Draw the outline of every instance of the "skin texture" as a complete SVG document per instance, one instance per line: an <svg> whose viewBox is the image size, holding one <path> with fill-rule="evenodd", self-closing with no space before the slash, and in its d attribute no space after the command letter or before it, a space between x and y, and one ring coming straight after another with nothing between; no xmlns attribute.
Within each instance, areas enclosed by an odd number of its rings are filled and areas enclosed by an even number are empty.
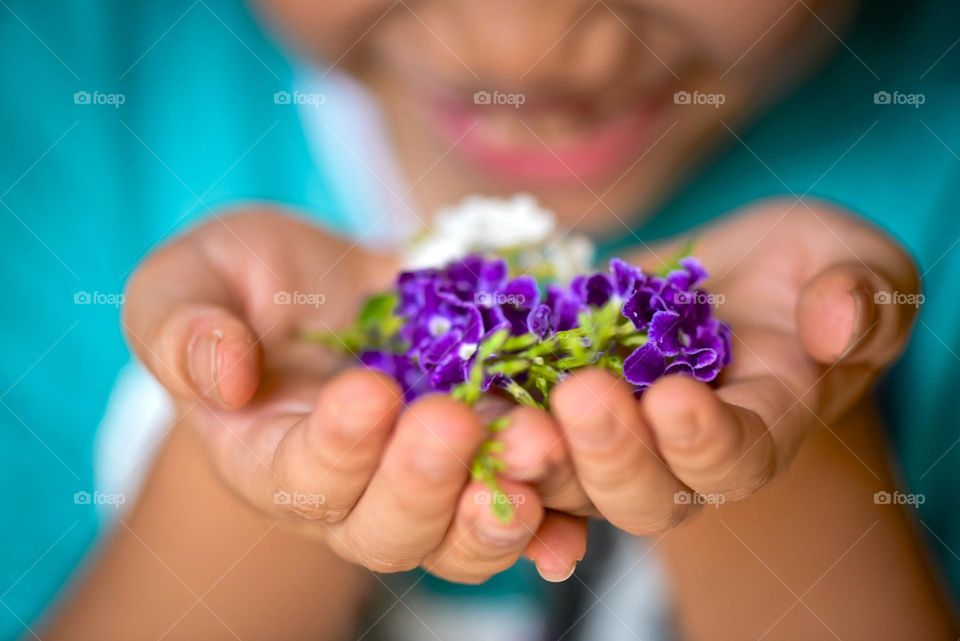
<svg viewBox="0 0 960 641"><path fill-rule="evenodd" d="M510 565L523 550L559 579L563 560L583 553L577 518L558 515L545 521L543 506L602 516L627 531L653 535L667 553L680 621L691 639L833 638L830 629L852 630L850 638L945 638L952 624L901 509L871 501L873 491L893 488L870 408L856 399L906 336L910 315L894 307L857 314L845 302L851 283L868 279L861 264L845 266L845 252L854 246L869 268L873 256L887 257L887 268L870 287L911 287L911 263L877 231L828 207L765 241L742 268L736 238L752 238L782 212L783 204L768 203L701 232L698 253L717 277L709 287L727 298L717 312L733 321L739 300L766 301L771 310L755 328L746 318L737 326L736 365L716 392L685 379L665 379L638 403L604 372L583 372L557 391L553 415L517 409L507 433L508 494L526 497L519 510L520 538L480 536L474 524L488 516L451 453L467 456L476 446L477 421L463 407L430 397L406 410L364 408L362 430L349 445L324 398L386 396L389 386L352 370L323 385L322 374L304 384L321 398L311 413L290 416L293 394L263 383L268 373L252 370L233 380L260 380L257 394L247 410L222 412L207 402L184 401L188 408L155 468L145 494L55 622L47 638L198 638L282 639L350 637L353 615L372 583L355 562L381 572L422 565L441 576L472 583ZM254 239L291 225L290 242L313 243L302 223L252 211L235 220ZM280 506L257 497L279 487L288 492L322 492L335 507ZM820 365L804 351L829 353L839 334L857 339L838 364ZM812 290L818 303L838 310L821 327L809 326L802 299ZM692 488L725 502L720 509L676 503L675 492ZM788 289L778 317L776 301L754 288L771 286L751 276L759 269L777 292ZM151 265L186 264L160 256L160 263L148 263L130 291L150 280ZM426 447L432 464L422 468L405 458ZM210 225L189 237L225 242ZM306 458L289 460L282 454L285 440L305 439L289 452ZM843 245L824 241L823 224L845 240ZM749 356L756 340L766 341L765 358ZM282 339L264 339L263 364L270 368L272 341ZM692 437L670 439L691 422L698 428ZM326 465L325 446L339 448L336 464ZM869 614L852 624L844 617L849 608ZM259 461L250 457L266 442L275 446ZM778 576L791 589L771 589L770 572ZM223 366L247 367L242 351ZM319 610L313 604L330 597L341 605ZM803 607L787 608L813 584ZM134 308L128 316L132 331L142 320ZM853 554L843 551L870 527ZM195 339L184 335L168 343L189 346ZM446 446L434 451L429 440L439 436ZM788 397L797 388L802 412ZM409 501L429 490L432 501ZM671 249L658 246L646 261ZM717 588L734 586L718 601ZM189 242L169 249L192 252ZM384 444L368 431L382 429ZM177 619L200 595L202 602ZM196 385L184 372L184 389ZM379 422L401 414L388 428ZM238 282L258 282L251 273ZM282 415L265 408L287 407Z"/></svg>

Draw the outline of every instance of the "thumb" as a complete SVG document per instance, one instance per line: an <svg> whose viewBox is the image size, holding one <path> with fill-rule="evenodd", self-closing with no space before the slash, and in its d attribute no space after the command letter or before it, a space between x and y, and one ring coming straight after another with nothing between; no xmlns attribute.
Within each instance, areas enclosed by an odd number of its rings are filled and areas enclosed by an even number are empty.
<svg viewBox="0 0 960 641"><path fill-rule="evenodd" d="M128 331L131 341L141 358L163 385L174 394L185 398L198 397L226 409L243 407L255 393L259 381L261 355L260 346L254 334L246 324L225 308L210 304L186 304L177 308L158 324L154 335L148 334L143 342Z"/></svg>
<svg viewBox="0 0 960 641"><path fill-rule="evenodd" d="M797 331L802 345L810 357L821 363L830 364L840 361L849 364L865 365L876 370L886 368L901 352L909 335L921 296L915 281L898 287L883 272L860 263L844 263L831 266L818 273L802 287L797 306Z"/></svg>
<svg viewBox="0 0 960 641"><path fill-rule="evenodd" d="M247 323L231 309L235 308L228 287L217 275L217 271L191 243L191 236L162 249L143 264L128 283L122 321L129 344L141 361L173 396L180 399L202 399L218 407L232 410L243 406L254 396L260 377L261 348L255 334Z"/></svg>

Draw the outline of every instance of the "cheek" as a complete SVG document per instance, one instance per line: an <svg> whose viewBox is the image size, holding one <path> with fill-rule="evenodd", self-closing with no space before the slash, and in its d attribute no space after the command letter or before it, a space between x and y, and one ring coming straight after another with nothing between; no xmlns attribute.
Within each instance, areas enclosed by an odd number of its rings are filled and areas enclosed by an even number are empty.
<svg viewBox="0 0 960 641"><path fill-rule="evenodd" d="M771 52L791 46L791 38L803 25L817 20L811 10L794 0L726 0L719 2L712 0L687 0L681 3L670 0L637 0L637 4L654 14L661 14L678 24L698 42L717 66L726 66L734 63L748 52L755 53ZM814 9L824 3L811 1L806 4Z"/></svg>
<svg viewBox="0 0 960 641"><path fill-rule="evenodd" d="M369 26L385 17L388 13L396 11L395 4L387 0L356 0L336 1L314 0L254 0L256 10L282 39L295 50L308 58L331 62L339 60L350 52Z"/></svg>

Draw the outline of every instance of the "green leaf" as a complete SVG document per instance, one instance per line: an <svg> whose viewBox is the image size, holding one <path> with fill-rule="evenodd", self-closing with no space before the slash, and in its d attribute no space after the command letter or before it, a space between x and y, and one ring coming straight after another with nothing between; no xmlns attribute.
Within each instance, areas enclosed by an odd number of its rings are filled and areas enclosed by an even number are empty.
<svg viewBox="0 0 960 641"><path fill-rule="evenodd" d="M544 409L544 405L533 397L528 390L512 379L508 379L508 382L502 388L519 404L528 407L540 409Z"/></svg>
<svg viewBox="0 0 960 641"><path fill-rule="evenodd" d="M512 522L515 515L513 507L509 501L509 497L499 489L492 490L491 508L493 514L497 520L504 524L508 524Z"/></svg>
<svg viewBox="0 0 960 641"><path fill-rule="evenodd" d="M659 276L663 277L667 276L670 272L683 268L680 264L680 260L693 255L697 239L697 236L690 236L679 250L669 261L656 272Z"/></svg>
<svg viewBox="0 0 960 641"><path fill-rule="evenodd" d="M492 421L488 424L487 428L489 432L494 433L500 432L504 430L509 427L510 419L509 415L506 415Z"/></svg>
<svg viewBox="0 0 960 641"><path fill-rule="evenodd" d="M393 311L396 307L398 299L396 292L386 292L368 297L363 304L357 318L357 323L360 327L367 328L375 326L379 324L385 319L393 315Z"/></svg>
<svg viewBox="0 0 960 641"><path fill-rule="evenodd" d="M529 333L510 337L503 343L503 351L512 352L523 350L528 348L540 342L540 339L534 334Z"/></svg>

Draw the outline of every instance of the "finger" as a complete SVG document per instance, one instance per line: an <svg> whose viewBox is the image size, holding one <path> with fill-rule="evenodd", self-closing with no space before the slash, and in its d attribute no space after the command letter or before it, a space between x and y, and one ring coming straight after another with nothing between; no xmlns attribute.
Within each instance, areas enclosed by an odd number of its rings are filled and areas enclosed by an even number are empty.
<svg viewBox="0 0 960 641"><path fill-rule="evenodd" d="M238 306L229 287L221 277L220 271L208 260L201 244L202 232L196 231L159 250L144 263L131 278L126 290L123 317L124 330L137 356L176 398L203 398L216 407L235 408L246 404L254 394L260 377L260 348L254 332L235 310Z"/></svg>
<svg viewBox="0 0 960 641"><path fill-rule="evenodd" d="M303 519L333 523L344 519L363 493L378 466L396 419L403 407L401 390L388 376L365 369L357 368L345 372L327 382L320 394L316 407L308 417L300 421L285 433L271 456L275 491L273 499L280 509Z"/></svg>
<svg viewBox="0 0 960 641"><path fill-rule="evenodd" d="M520 407L507 414L507 427L496 436L503 444L502 458L505 468L502 474L505 478L534 484L545 507L577 515L588 515L596 512L578 480L559 425L549 413L534 408Z"/></svg>
<svg viewBox="0 0 960 641"><path fill-rule="evenodd" d="M490 489L478 482L471 482L462 494L455 520L440 545L424 560L424 567L433 574L450 581L473 584L480 583L513 565L533 538L543 518L543 508L534 490L527 485L504 480L501 484L502 495L513 508L513 518L506 524L494 515L490 503L494 499Z"/></svg>
<svg viewBox="0 0 960 641"><path fill-rule="evenodd" d="M557 387L551 398L553 412L564 429L577 475L591 501L605 518L619 528L634 534L649 534L663 531L680 522L693 507L673 502L675 494L684 488L657 454L655 441L640 413L638 405L628 385L601 370L587 370L573 375Z"/></svg>
<svg viewBox="0 0 960 641"><path fill-rule="evenodd" d="M443 396L429 396L419 400L401 415L380 466L351 514L343 523L342 536L337 536L339 545L368 568L385 572L412 569L432 550L440 544L456 510L460 495L469 475L471 459L486 434L478 418L465 406Z"/></svg>
<svg viewBox="0 0 960 641"><path fill-rule="evenodd" d="M739 499L761 488L771 479L777 468L777 451L773 440L761 416L752 410L726 403L706 384L685 376L669 376L655 382L644 394L642 401L643 413L656 437L659 450L672 471L685 485L707 498ZM679 495L678 500L691 500L690 496Z"/></svg>
<svg viewBox="0 0 960 641"><path fill-rule="evenodd" d="M798 335L805 349L812 358L823 363L832 363L842 359L846 363L868 364L878 368L885 366L901 351L905 343L920 300L915 291L902 291L880 272L859 263L834 265L822 271L805 284L800 293L797 310Z"/></svg>
<svg viewBox="0 0 960 641"><path fill-rule="evenodd" d="M234 409L246 405L255 393L260 377L261 349L253 333L243 321L224 308L210 305L189 305L177 309L163 322L148 354L148 366L168 389L179 389L182 396L195 395L223 408Z"/></svg>
<svg viewBox="0 0 960 641"><path fill-rule="evenodd" d="M541 577L550 582L561 582L567 580L575 571L577 563L582 560L586 552L587 534L587 523L585 518L574 516L557 511L549 510L546 514L535 537L531 540L524 553L526 557L533 561Z"/></svg>

